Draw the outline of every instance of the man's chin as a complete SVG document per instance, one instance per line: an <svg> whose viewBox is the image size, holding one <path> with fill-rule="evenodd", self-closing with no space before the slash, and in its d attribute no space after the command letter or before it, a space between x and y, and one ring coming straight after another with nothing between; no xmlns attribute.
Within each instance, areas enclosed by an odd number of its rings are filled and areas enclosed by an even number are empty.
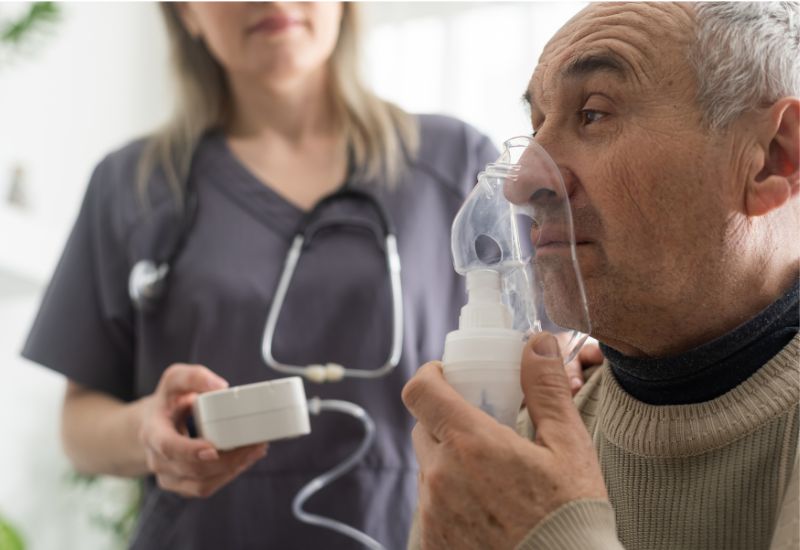
<svg viewBox="0 0 800 550"><path fill-rule="evenodd" d="M544 303L548 319L560 327L586 332L590 329L587 309L580 286L574 276L570 279L564 278L554 281L548 276L544 277Z"/></svg>
<svg viewBox="0 0 800 550"><path fill-rule="evenodd" d="M544 292L543 297L547 314L550 320L561 327L586 332L590 330L590 324L584 292L589 292L588 288L584 289L584 283L600 271L604 264L600 246L596 243L584 243L575 246L577 264L573 260L569 247L564 251L548 251L543 254L538 254L534 259L534 267L538 281ZM578 273L582 274L579 284Z"/></svg>

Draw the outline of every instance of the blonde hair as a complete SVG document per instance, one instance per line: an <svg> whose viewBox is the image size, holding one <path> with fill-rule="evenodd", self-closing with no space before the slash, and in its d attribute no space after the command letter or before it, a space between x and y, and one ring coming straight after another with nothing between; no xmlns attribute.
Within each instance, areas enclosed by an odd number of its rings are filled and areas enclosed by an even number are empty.
<svg viewBox="0 0 800 550"><path fill-rule="evenodd" d="M174 4L162 3L161 7L171 46L173 67L177 82L177 110L170 122L147 139L138 169L139 189L145 197L147 183L157 167L161 168L172 190L180 199L191 167L193 153L204 133L213 128L223 127L232 111L231 98L224 69L211 54L204 42L193 38L184 26ZM359 6L353 3L344 2L338 39L330 59L332 104L334 109L334 120L339 124L352 151L354 162L361 176L369 180L383 180L390 186L397 183L409 158L416 153L419 140L416 119L394 105L377 97L364 85L359 72L360 31Z"/></svg>

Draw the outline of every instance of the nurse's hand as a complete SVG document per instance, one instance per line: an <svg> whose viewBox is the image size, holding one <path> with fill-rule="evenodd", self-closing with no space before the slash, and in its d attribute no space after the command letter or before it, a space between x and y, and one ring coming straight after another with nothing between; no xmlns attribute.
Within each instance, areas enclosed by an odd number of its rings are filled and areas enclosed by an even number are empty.
<svg viewBox="0 0 800 550"><path fill-rule="evenodd" d="M165 370L154 393L149 397L144 411L139 437L144 447L148 469L154 474L160 487L187 497L208 497L235 478L266 454L267 444L250 445L225 452L218 452L209 441L188 437L186 421L191 411L192 404L198 393L226 388L227 382L205 367L198 365L175 364Z"/></svg>
<svg viewBox="0 0 800 550"><path fill-rule="evenodd" d="M607 493L593 444L574 404L555 338L548 334L538 334L529 341L523 353L521 382L529 414L536 429L535 442L524 438L465 401L444 379L440 363L425 364L406 385L403 391L403 401L418 422L411 433L420 468L419 487L419 510L421 545L425 550L515 548L533 527L562 505L579 499L607 500Z"/></svg>

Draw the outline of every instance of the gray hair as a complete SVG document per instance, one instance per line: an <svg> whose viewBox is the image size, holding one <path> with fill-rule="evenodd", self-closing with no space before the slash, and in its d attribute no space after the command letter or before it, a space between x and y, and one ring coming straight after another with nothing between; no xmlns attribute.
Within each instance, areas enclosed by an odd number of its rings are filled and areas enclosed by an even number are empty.
<svg viewBox="0 0 800 550"><path fill-rule="evenodd" d="M800 96L800 15L797 2L703 2L695 5L695 41L690 55L697 77L697 99L709 128L724 129L745 112L787 96Z"/></svg>

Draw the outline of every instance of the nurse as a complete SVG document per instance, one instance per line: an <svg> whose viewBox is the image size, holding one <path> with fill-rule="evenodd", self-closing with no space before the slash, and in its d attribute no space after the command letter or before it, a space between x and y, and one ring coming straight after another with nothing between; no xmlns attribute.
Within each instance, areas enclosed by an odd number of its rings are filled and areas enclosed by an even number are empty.
<svg viewBox="0 0 800 550"><path fill-rule="evenodd" d="M351 401L365 408L377 424L377 441L358 468L311 499L305 509L345 522L392 548L404 547L415 500L417 473L410 437L412 420L401 403L400 390L419 364L440 357L445 335L454 325L464 294L450 261L449 224L482 167L498 155L488 138L457 120L437 116L412 116L369 93L357 76L357 5L333 3L242 4L188 3L163 6L172 46L178 94L176 116L163 130L108 155L95 169L77 220L24 348L24 356L68 376L62 423L65 450L80 472L145 478L145 491L135 547L208 549L231 548L354 548L353 541L337 533L299 523L291 514L291 499L308 480L348 457L362 439L362 427L355 419L333 415L312 418L312 434L299 439L220 452L203 440L189 437L186 416L196 393L278 377L261 359L263 329L285 257L298 222L322 197L345 185L366 190L378 197L394 222L401 257L405 315L402 355L398 367L384 378L306 385L307 395ZM391 345L391 300L384 256L371 230L379 222L362 203L342 201L323 211L314 243L304 251L287 294L274 339L273 352L278 361L299 365L333 362L361 370L382 366ZM172 256L165 294L152 309L137 309L129 299L128 276L136 261L160 255ZM188 188L196 198L196 208L183 208Z"/></svg>

